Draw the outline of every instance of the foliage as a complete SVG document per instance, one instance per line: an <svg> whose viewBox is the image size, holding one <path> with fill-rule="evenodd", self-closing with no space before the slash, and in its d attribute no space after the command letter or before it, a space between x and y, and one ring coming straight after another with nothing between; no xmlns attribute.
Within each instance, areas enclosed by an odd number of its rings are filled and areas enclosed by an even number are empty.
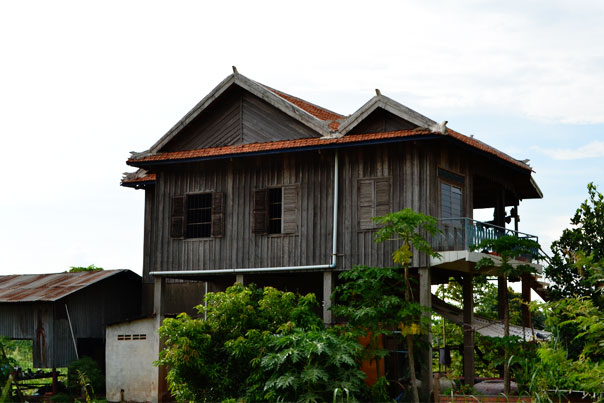
<svg viewBox="0 0 604 403"><path fill-rule="evenodd" d="M337 303L332 308L335 314L345 318L352 330L369 337L369 343L365 352L365 359L379 360L388 354L387 350L379 346L380 335L391 334L394 329L398 329L407 342L411 383L414 401L419 400L417 391L414 360L414 337L425 332L429 323L429 317L418 303L413 302L409 272L414 250L429 256L439 256L431 247L425 236L434 235L439 232L436 219L407 208L398 212L372 218L377 224L382 226L375 234L374 242L398 241L401 245L393 254L393 262L401 266L393 268L381 268L357 266L349 271L341 273L339 278L344 282L335 289L333 296ZM376 367L378 380L381 376L379 363Z"/></svg>
<svg viewBox="0 0 604 403"><path fill-rule="evenodd" d="M10 341L4 338L0 338L0 385L5 385L5 384L13 372L16 365L17 364L14 358L13 358L7 354L7 345Z"/></svg>
<svg viewBox="0 0 604 403"><path fill-rule="evenodd" d="M314 294L301 296L267 287L263 289L235 284L224 292L210 293L205 296L207 307L199 304L196 308L201 316L206 315L207 320L192 318L183 313L174 319L166 319L160 329L160 335L165 345L156 364L168 366L167 380L171 392L180 401L219 401L227 399L242 399L247 401L278 400L292 397L293 391L308 391L309 385L314 385L323 400L331 399L333 391L346 385L352 394L358 392L362 385L352 382L357 366L350 367L356 358L355 353L361 347L349 337L324 328L321 318L314 311L319 307ZM296 369L300 370L290 381L287 375ZM325 378L318 369L331 372Z"/></svg>
<svg viewBox="0 0 604 403"><path fill-rule="evenodd" d="M371 336L364 358L368 360L383 358L389 351L380 347L378 341L380 335L390 335L394 329L403 330L403 335L425 333L430 319L421 315L424 311L420 305L406 302L404 296L405 283L402 268L398 267L390 267L381 268L362 266L356 266L350 270L343 272L338 277L344 282L335 288L333 297L337 303L332 308L335 315L345 318L351 331L357 332L359 336Z"/></svg>
<svg viewBox="0 0 604 403"><path fill-rule="evenodd" d="M598 395L600 400L604 400L604 312L596 307L588 297L573 297L550 302L545 304L547 311L547 324L553 333L553 338L547 343L543 343L537 351L539 358L535 366L531 387L535 394L539 395L543 390L579 390ZM576 329L577 335L573 341L578 342L574 347L581 346L581 351L576 357L569 354L569 347L560 336L567 328Z"/></svg>
<svg viewBox="0 0 604 403"><path fill-rule="evenodd" d="M100 267L98 267L93 264L90 265L86 267L84 267L70 266L69 274L70 273L80 272L95 271L103 271L104 269Z"/></svg>
<svg viewBox="0 0 604 403"><path fill-rule="evenodd" d="M85 380L85 384L89 384L92 389L97 392L105 390L105 382L104 375L100 369L96 361L87 356L80 357L80 359L69 364L68 369L67 385L68 389L79 394L81 388L86 385L82 385L82 381Z"/></svg>
<svg viewBox="0 0 604 403"><path fill-rule="evenodd" d="M358 397L364 385L365 374L358 369L358 362L353 358L359 355L360 346L354 339L339 337L335 332L322 329L307 331L299 328L294 330L272 335L268 342L268 347L273 351L260 359L260 368L271 375L264 387L266 400L297 401L309 402L314 401L327 401L334 393L334 389L346 391L349 397Z"/></svg>
<svg viewBox="0 0 604 403"><path fill-rule="evenodd" d="M589 183L587 187L588 197L576 211L570 222L572 227L564 230L559 240L552 242L551 249L554 254L545 270L545 274L552 283L549 288L551 298L558 299L578 296L589 297L597 307L604 310L604 297L602 293L604 281L604 195L598 191L594 183Z"/></svg>

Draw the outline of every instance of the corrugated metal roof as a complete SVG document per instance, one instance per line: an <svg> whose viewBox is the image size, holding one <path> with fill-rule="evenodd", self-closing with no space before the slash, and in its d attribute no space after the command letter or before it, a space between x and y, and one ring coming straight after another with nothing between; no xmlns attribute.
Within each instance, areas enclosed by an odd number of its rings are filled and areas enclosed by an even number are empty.
<svg viewBox="0 0 604 403"><path fill-rule="evenodd" d="M56 301L70 294L116 274L130 271L128 270L105 270L101 271L95 271L71 273L34 274L18 275L10 275L0 276L0 302L13 302Z"/></svg>

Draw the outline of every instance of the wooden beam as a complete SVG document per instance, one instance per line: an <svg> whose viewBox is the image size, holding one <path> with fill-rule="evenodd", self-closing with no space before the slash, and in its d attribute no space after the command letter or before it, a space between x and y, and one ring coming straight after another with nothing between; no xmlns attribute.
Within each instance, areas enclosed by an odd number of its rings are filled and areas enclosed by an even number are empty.
<svg viewBox="0 0 604 403"><path fill-rule="evenodd" d="M473 320L473 274L469 273L464 275L463 280L463 319L464 323L463 330L464 339L463 356L463 367L464 381L466 385L473 386L475 377L474 354L474 330L472 326Z"/></svg>
<svg viewBox="0 0 604 403"><path fill-rule="evenodd" d="M331 297L333 290L333 271L324 271L323 274L323 319L325 324L329 326L333 324L333 317L332 313L330 309L332 304Z"/></svg>
<svg viewBox="0 0 604 403"><path fill-rule="evenodd" d="M421 357L420 359L421 367L420 378L422 383L421 394L420 396L423 401L431 401L430 397L434 389L434 384L432 366L432 336L430 327L429 326L427 335L423 337L424 347L420 353ZM432 304L431 283L431 267L423 267L418 269L419 273L419 295L420 305L423 307L431 308ZM430 313L426 311L423 315L427 317L429 324L430 322Z"/></svg>
<svg viewBox="0 0 604 403"><path fill-rule="evenodd" d="M522 298L523 302L522 309L522 323L523 327L529 329L532 327L532 323L531 312L526 304L531 303L531 276L526 274L522 276Z"/></svg>

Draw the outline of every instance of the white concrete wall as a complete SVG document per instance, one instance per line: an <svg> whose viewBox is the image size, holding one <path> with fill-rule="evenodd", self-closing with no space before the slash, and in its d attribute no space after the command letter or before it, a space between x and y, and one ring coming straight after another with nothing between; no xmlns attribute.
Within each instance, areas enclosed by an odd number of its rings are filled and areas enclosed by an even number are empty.
<svg viewBox="0 0 604 403"><path fill-rule="evenodd" d="M159 338L155 318L146 318L107 326L106 333L106 397L109 402L118 402L122 399L121 390L124 390L124 400L134 402L158 402L158 368L153 365L153 361L158 360L159 348ZM119 335L129 336L146 334L146 340L118 340Z"/></svg>

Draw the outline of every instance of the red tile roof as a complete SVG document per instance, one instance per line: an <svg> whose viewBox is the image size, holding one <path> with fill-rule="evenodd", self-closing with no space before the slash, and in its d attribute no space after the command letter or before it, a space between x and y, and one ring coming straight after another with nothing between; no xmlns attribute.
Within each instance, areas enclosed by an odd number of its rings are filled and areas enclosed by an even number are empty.
<svg viewBox="0 0 604 403"><path fill-rule="evenodd" d="M325 121L331 121L329 127L336 131L340 123L336 121L346 117L321 107L298 98L274 89L267 86L264 86L269 90L275 94L300 108L319 119Z"/></svg>
<svg viewBox="0 0 604 403"><path fill-rule="evenodd" d="M133 184L145 182L151 182L156 180L156 176L155 172L150 174L144 175L145 176L130 179L126 179L122 180L122 184Z"/></svg>
<svg viewBox="0 0 604 403"><path fill-rule="evenodd" d="M388 132L364 134L348 135L338 138L308 138L259 143L226 146L183 151L169 152L128 159L127 164L134 166L146 166L145 162L178 161L184 161L192 159L217 157L262 152L299 149L318 147L330 145L371 142L382 140L411 137L439 136L443 137L449 136L476 149L486 152L512 164L531 171L529 166L481 142L447 128L447 134L435 133L425 129L414 129Z"/></svg>

